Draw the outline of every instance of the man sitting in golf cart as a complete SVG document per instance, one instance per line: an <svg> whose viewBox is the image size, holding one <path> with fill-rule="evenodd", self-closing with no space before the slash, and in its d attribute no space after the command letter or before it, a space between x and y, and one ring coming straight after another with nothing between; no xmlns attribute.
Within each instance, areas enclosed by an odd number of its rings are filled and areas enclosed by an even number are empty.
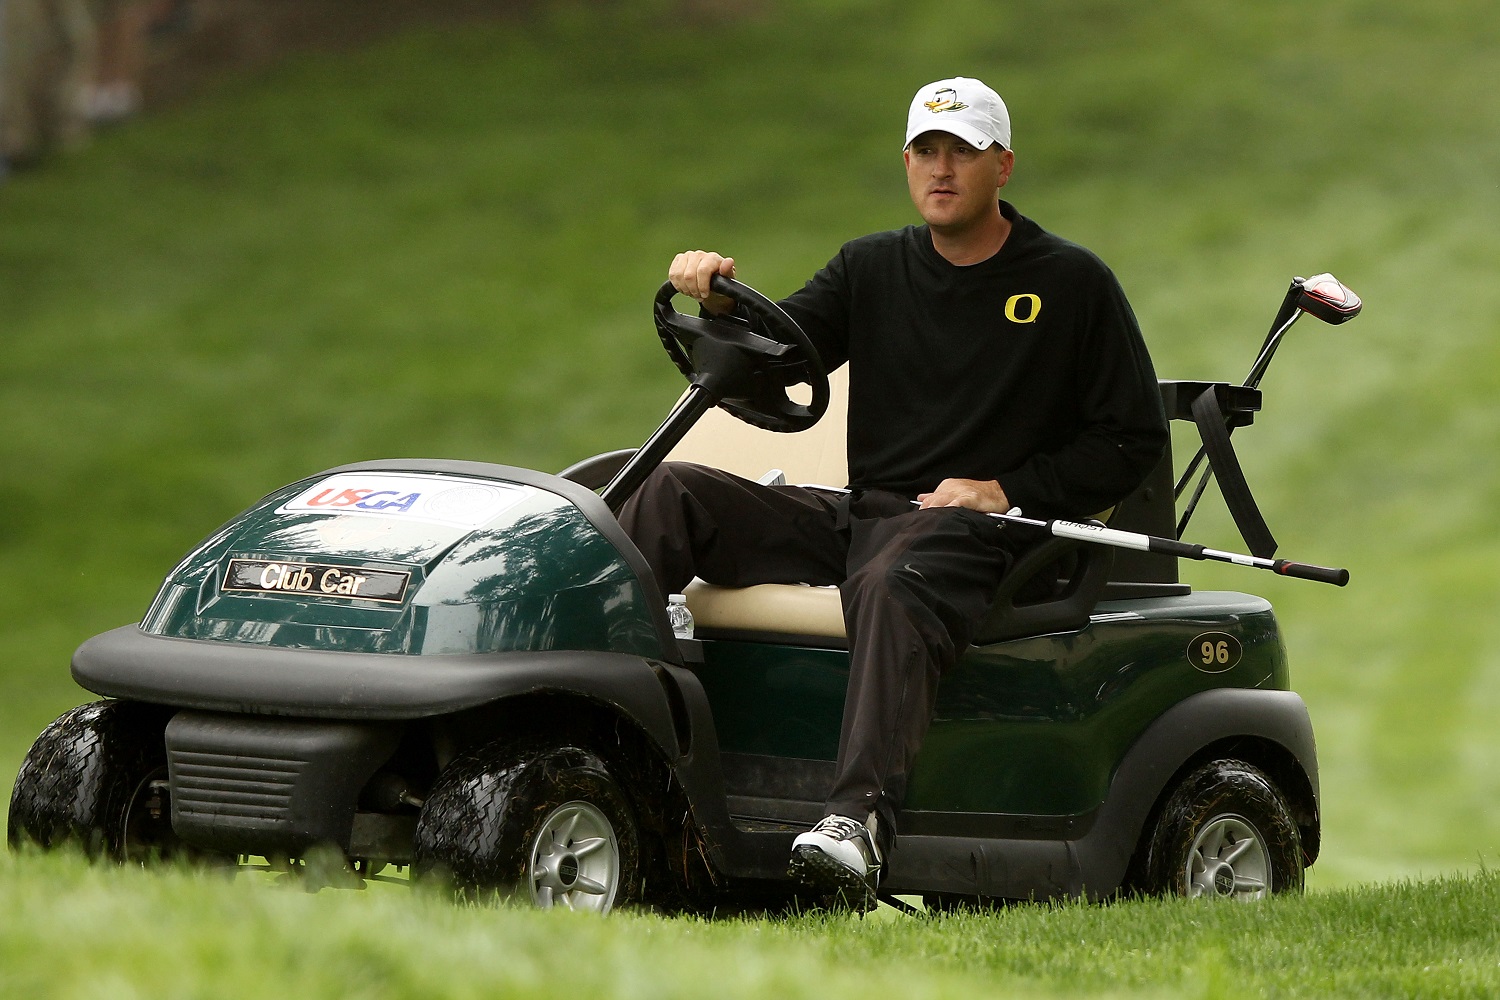
<svg viewBox="0 0 1500 1000"><path fill-rule="evenodd" d="M939 678L961 655L1017 554L1033 542L985 515L1019 509L1032 517L1087 517L1125 498L1159 462L1168 434L1153 367L1128 302L1110 270L1092 253L1043 230L995 195L1009 180L1014 162L1008 111L998 95L979 81L959 77L922 87L910 105L904 155L910 195L924 224L853 240L782 306L809 336L829 371L849 361L848 492L757 484L705 466L668 462L656 470L619 513L666 593L681 592L694 577L724 586L801 582L840 588L850 650L850 673L835 778L822 821L794 841L791 873L806 883L868 900L873 894L915 757L930 723ZM672 285L714 314L730 311L734 303L709 290L713 275L733 275L734 260L709 251L680 253L669 268Z"/></svg>

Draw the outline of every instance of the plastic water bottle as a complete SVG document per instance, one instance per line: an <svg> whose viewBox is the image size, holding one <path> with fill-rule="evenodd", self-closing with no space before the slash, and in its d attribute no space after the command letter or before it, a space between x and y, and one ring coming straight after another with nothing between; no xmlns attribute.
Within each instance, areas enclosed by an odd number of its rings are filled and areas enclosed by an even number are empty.
<svg viewBox="0 0 1500 1000"><path fill-rule="evenodd" d="M686 603L686 597L681 594L673 594L669 596L668 609L668 618L676 637L682 639L692 639L694 634L694 623L692 614Z"/></svg>

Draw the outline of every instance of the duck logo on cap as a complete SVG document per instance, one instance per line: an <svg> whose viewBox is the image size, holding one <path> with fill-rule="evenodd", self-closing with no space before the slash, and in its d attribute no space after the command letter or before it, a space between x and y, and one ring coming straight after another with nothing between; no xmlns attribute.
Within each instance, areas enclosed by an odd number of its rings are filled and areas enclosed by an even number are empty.
<svg viewBox="0 0 1500 1000"><path fill-rule="evenodd" d="M935 113L959 111L967 109L967 105L958 100L958 96L954 88L942 88L936 92L934 100L924 102L924 106L931 112Z"/></svg>

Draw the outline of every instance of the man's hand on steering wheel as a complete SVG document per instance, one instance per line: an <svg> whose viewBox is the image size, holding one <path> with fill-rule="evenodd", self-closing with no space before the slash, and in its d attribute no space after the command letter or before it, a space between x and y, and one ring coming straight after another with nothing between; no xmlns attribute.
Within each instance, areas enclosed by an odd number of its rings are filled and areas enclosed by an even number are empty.
<svg viewBox="0 0 1500 1000"><path fill-rule="evenodd" d="M728 297L711 291L710 283L715 273L729 279L735 276L734 260L710 251L693 250L677 254L669 269L669 280L677 291L698 301L709 312L716 315L723 315L733 310L735 303Z"/></svg>
<svg viewBox="0 0 1500 1000"><path fill-rule="evenodd" d="M755 426L789 434L809 427L825 413L830 395L827 373L814 344L779 304L727 275L734 270L734 260L702 250L677 255L653 304L653 315L659 338L669 357L696 390L708 392L719 407ZM676 294L689 294L710 313L707 317L679 314L671 303ZM811 387L811 399L806 403L792 399L787 390L802 383ZM713 308L723 305L723 312L715 313Z"/></svg>

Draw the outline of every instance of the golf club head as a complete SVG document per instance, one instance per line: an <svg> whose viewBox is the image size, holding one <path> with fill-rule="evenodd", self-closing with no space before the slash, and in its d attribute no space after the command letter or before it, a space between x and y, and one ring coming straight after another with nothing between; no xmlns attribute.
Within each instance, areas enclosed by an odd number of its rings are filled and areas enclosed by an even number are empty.
<svg viewBox="0 0 1500 1000"><path fill-rule="evenodd" d="M1362 302L1359 296L1329 273L1322 273L1306 279L1298 279L1301 286L1296 302L1298 309L1328 323L1336 325L1344 323L1358 315L1362 307Z"/></svg>

